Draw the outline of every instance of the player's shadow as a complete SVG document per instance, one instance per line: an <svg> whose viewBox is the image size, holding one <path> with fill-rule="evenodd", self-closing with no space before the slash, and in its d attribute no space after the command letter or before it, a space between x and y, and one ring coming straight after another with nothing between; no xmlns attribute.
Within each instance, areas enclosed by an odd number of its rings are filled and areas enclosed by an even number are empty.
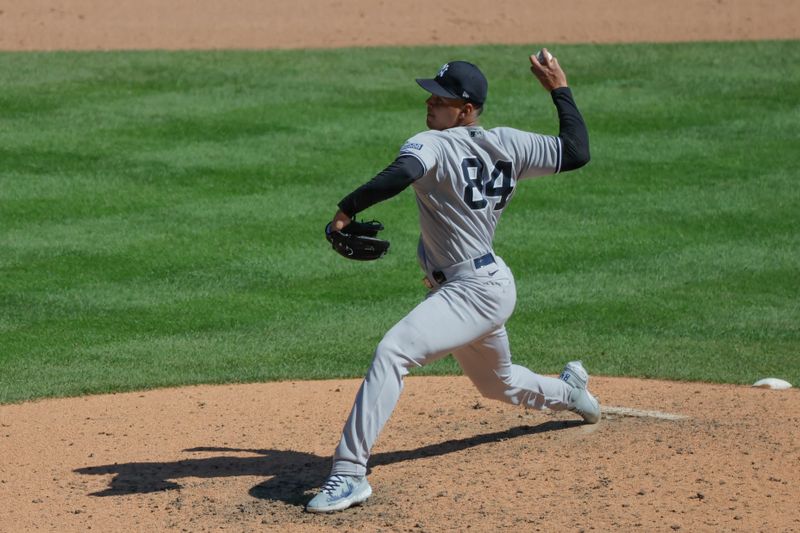
<svg viewBox="0 0 800 533"><path fill-rule="evenodd" d="M294 505L304 505L308 498L307 491L322 484L329 473L332 459L298 451L266 449L243 449L216 447L196 447L184 451L194 453L217 452L226 453L253 454L249 457L219 455L205 458L195 458L171 462L141 462L116 464L79 468L75 472L86 475L114 475L107 489L90 494L94 496L112 496L155 492L181 488L177 480L190 477L213 478L232 476L255 476L269 478L249 491L252 496L263 499L281 501ZM473 447L517 437L565 429L581 425L583 421L550 421L534 426L521 426L502 431L442 442L413 449L375 454L370 459L371 468L411 460L448 454Z"/></svg>

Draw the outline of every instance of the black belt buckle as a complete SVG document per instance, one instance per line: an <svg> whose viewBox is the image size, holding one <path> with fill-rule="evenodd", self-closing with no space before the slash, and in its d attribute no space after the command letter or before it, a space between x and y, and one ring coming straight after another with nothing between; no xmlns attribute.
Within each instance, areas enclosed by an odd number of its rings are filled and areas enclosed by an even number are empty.
<svg viewBox="0 0 800 533"><path fill-rule="evenodd" d="M495 259L492 253L489 253L473 260L475 269L477 269L490 264L495 263Z"/></svg>
<svg viewBox="0 0 800 533"><path fill-rule="evenodd" d="M441 285L442 284L446 281L446 277L442 271L433 271L432 274L433 278L436 283Z"/></svg>

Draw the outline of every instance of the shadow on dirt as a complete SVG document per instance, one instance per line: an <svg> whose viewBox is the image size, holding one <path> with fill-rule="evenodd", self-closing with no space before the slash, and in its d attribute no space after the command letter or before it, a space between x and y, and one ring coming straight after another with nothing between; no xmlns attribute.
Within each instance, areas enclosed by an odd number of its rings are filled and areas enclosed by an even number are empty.
<svg viewBox="0 0 800 533"><path fill-rule="evenodd" d="M192 453L214 452L223 453L253 454L253 457L229 456L189 459L171 462L125 463L75 469L76 473L87 475L114 475L107 489L90 494L94 496L114 496L149 493L181 488L175 480L192 477L205 478L219 478L231 476L262 476L270 479L255 486L249 491L252 496L261 499L281 501L294 505L303 505L308 499L307 491L322 484L330 471L330 458L292 450L222 448L218 447L199 447L183 450ZM551 421L535 426L521 426L502 431L478 435L462 439L446 441L413 449L375 454L370 460L371 468L417 459L448 454L489 443L497 442L516 437L566 429L582 425L582 421Z"/></svg>

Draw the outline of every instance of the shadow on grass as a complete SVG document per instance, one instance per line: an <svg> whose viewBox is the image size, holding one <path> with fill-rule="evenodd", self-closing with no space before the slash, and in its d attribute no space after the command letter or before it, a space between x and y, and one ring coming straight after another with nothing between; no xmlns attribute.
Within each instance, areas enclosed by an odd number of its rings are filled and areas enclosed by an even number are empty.
<svg viewBox="0 0 800 533"><path fill-rule="evenodd" d="M175 480L189 477L214 478L233 476L262 476L270 479L255 486L249 491L252 496L260 499L281 501L293 505L304 505L308 499L307 490L322 485L330 471L331 459L299 451L266 449L244 449L213 447L198 447L184 450L190 452L249 453L252 457L226 456L181 460L172 462L127 463L80 468L74 471L85 475L114 475L107 489L90 494L99 497L149 493L181 488ZM521 426L502 431L478 435L472 437L433 444L414 449L380 453L372 456L370 462L371 468L423 458L443 455L486 444L523 436L565 429L582 425L583 421L550 421L534 426Z"/></svg>

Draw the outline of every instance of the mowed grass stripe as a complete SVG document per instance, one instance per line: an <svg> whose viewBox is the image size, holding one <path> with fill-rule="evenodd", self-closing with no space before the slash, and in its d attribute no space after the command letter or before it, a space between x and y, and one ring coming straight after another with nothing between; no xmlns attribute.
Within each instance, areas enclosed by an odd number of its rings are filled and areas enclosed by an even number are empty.
<svg viewBox="0 0 800 533"><path fill-rule="evenodd" d="M348 263L330 251L321 231L340 198L389 163L405 139L424 127L424 95L412 78L431 75L446 59L470 59L482 67L492 83L483 125L505 125L557 134L555 109L527 71L527 54L545 43L509 46L242 52L1 53L0 160L0 401L186 384L361 376L381 335L425 295L415 259L417 215L411 190L363 214L384 221L393 252L375 264ZM581 357L593 373L747 383L768 374L799 381L800 199L796 185L800 73L791 67L800 59L800 42L577 46L551 45L565 67L591 132L593 162L581 172L521 183L496 235L497 250L511 264L518 279L518 309L508 325L516 361L555 374L567 358ZM417 372L448 373L459 371L449 358Z"/></svg>

